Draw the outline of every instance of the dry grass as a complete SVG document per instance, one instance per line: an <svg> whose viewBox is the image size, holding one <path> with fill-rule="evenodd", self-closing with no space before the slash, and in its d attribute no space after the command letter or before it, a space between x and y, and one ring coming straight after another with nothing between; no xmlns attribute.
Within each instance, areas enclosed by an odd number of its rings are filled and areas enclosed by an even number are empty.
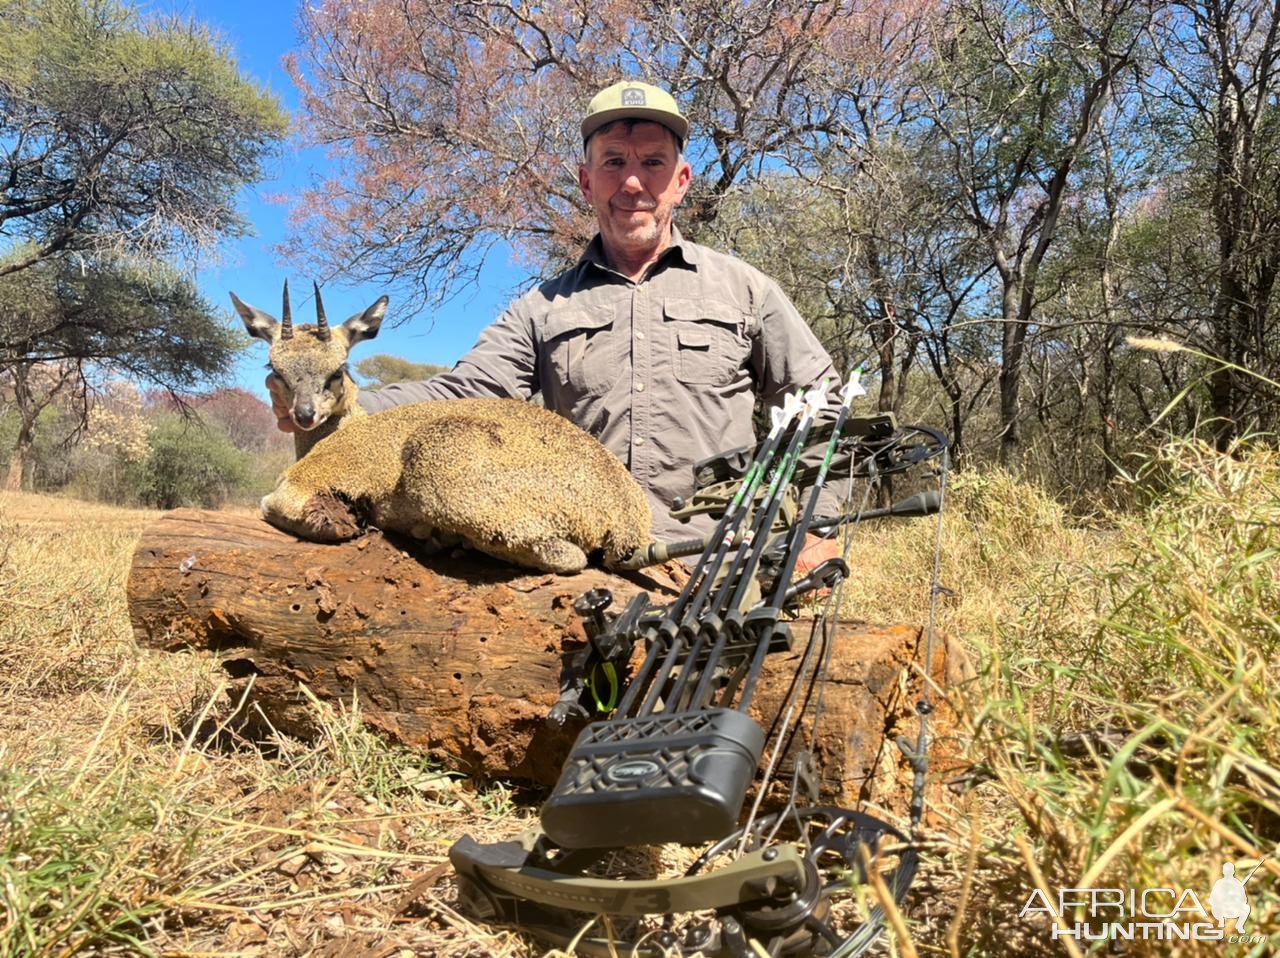
<svg viewBox="0 0 1280 958"><path fill-rule="evenodd" d="M941 852L925 868L934 901L916 910L912 931L920 945L954 955L1065 954L1065 945L1051 942L1046 921L1020 918L1032 888L1108 887L1192 889L1204 902L1226 859L1245 873L1280 843L1280 703L1280 456L1256 446L1226 457L1196 444L1179 442L1158 452L1121 498L1145 498L1143 509L1078 522L1043 491L1000 472L955 475L943 524L940 623L970 654L978 675L950 696L968 726L968 756L979 784L942 815ZM853 548L854 577L845 585L844 612L876 620L923 619L935 519L875 524L859 530ZM1266 937L1256 945L1128 942L1126 954L1280 954L1276 855L1250 885L1250 931Z"/></svg>
<svg viewBox="0 0 1280 958"><path fill-rule="evenodd" d="M891 952L943 955L1063 954L1044 921L1018 917L1031 889L1091 885L1192 888L1205 900L1222 860L1247 864L1274 850L1280 833L1277 678L1280 638L1280 461L1265 451L1226 458L1189 444L1165 450L1142 479L1152 496L1145 511L1084 525L1072 521L1046 494L1001 474L955 476L944 526L942 626L971 652L977 676L951 696L967 722L976 784L946 815ZM533 810L502 789L465 791L362 729L357 708L318 709L325 732L312 744L282 740L271 756L249 746L216 748L188 731L225 708L217 663L202 655L171 655L137 649L129 632L123 585L133 544L151 514L29 496L0 498L0 742L0 954L142 951L189 954L535 955L541 950L515 935L476 925L460 914L444 852L461 833L506 839L528 824ZM873 620L921 620L936 529L931 519L867 527L858 533L845 611ZM1251 886L1251 929L1270 936L1256 947L1210 944L1202 954L1259 955L1280 952L1274 858ZM1134 942L1128 955L1194 954L1190 946Z"/></svg>
<svg viewBox="0 0 1280 958"><path fill-rule="evenodd" d="M226 707L217 663L205 654L171 655L137 648L129 630L124 587L131 552L144 525L158 514L29 495L0 497L0 938L0 955L58 955L117 951L203 955L338 954L526 955L539 953L513 935L475 926L452 909L452 876L443 864L448 846L465 831L486 839L506 838L523 828L528 814L501 787L473 795L365 731L355 710L320 709L325 733L312 744L285 741L271 758L256 748L217 747L195 740L190 730Z"/></svg>
<svg viewBox="0 0 1280 958"><path fill-rule="evenodd" d="M1070 521L1064 509L1047 494L1002 472L954 472L950 479L942 531L940 580L945 589L939 609L939 628L952 636L988 636L1011 617L1042 602L1042 585L1060 570L1075 568L1111 548L1116 536L1108 526L1090 527ZM843 586L842 601L845 614L873 621L920 621L927 612L932 560L937 540L937 518L883 520L860 527L853 533L851 579Z"/></svg>
<svg viewBox="0 0 1280 958"><path fill-rule="evenodd" d="M1051 944L1045 920L1023 920L1019 914L1032 888L1112 887L1192 889L1208 908L1208 893L1228 859L1244 874L1280 843L1280 705L1275 694L1280 662L1280 456L1259 447L1224 456L1195 443L1178 443L1161 450L1134 481L1147 497L1146 507L1087 529L1073 524L1046 496L1002 476L960 477L946 531L950 554L943 584L959 589L945 610L951 633L964 636L978 666L977 680L953 695L970 728L969 758L989 781L966 798L973 823L954 823L956 878L973 857L967 912L953 932L951 954L1065 953L1062 943ZM1280 864L1273 856L1250 885L1249 931L1265 938L1256 944L1132 942L1125 954L1277 954Z"/></svg>

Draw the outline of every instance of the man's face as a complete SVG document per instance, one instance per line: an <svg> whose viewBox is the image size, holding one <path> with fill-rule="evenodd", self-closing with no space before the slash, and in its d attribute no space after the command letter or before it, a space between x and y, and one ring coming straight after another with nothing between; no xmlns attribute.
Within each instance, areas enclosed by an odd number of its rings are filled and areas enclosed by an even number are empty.
<svg viewBox="0 0 1280 958"><path fill-rule="evenodd" d="M629 260L648 257L662 250L668 244L673 211L687 192L691 179L691 166L686 162L678 162L675 142L671 132L658 123L640 122L630 128L622 122L590 138L587 160L579 166L579 181L585 196L595 209L605 250L611 257Z"/></svg>

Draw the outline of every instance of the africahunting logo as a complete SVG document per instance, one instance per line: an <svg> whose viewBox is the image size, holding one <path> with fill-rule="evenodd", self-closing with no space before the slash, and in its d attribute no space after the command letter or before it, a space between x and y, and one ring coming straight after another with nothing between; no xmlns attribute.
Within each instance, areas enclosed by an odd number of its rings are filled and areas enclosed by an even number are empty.
<svg viewBox="0 0 1280 958"><path fill-rule="evenodd" d="M1262 859L1242 881L1236 877L1234 863L1226 862L1221 866L1222 876L1214 884L1208 897L1208 909L1194 890L1165 887L1142 888L1098 887L1060 888L1055 901L1039 890L1032 891L1020 913L1022 919L1045 914L1051 921L1050 932L1054 940L1069 938L1078 941L1131 940L1188 941L1219 941L1255 945L1266 940L1263 935L1245 931L1251 908L1246 886L1266 859Z"/></svg>

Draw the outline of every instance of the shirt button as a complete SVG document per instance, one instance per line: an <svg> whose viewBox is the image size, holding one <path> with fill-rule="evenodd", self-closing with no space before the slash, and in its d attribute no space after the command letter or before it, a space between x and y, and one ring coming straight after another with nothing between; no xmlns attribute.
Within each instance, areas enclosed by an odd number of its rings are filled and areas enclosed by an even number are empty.
<svg viewBox="0 0 1280 958"><path fill-rule="evenodd" d="M645 388L645 384L642 382L638 382L635 387L636 392L644 392Z"/></svg>
<svg viewBox="0 0 1280 958"><path fill-rule="evenodd" d="M642 340L646 337L642 330L636 330L635 335L636 339Z"/></svg>
<svg viewBox="0 0 1280 958"><path fill-rule="evenodd" d="M633 440L633 446L639 446L643 445L645 441L644 437L638 437Z"/></svg>

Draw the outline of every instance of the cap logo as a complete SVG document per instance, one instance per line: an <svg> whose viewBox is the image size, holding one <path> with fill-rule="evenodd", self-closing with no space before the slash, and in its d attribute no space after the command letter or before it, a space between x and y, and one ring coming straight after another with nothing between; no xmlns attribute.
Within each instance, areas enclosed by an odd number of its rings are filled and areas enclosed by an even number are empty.
<svg viewBox="0 0 1280 958"><path fill-rule="evenodd" d="M646 106L646 97L644 89L634 88L625 88L621 93L621 102L622 106Z"/></svg>

